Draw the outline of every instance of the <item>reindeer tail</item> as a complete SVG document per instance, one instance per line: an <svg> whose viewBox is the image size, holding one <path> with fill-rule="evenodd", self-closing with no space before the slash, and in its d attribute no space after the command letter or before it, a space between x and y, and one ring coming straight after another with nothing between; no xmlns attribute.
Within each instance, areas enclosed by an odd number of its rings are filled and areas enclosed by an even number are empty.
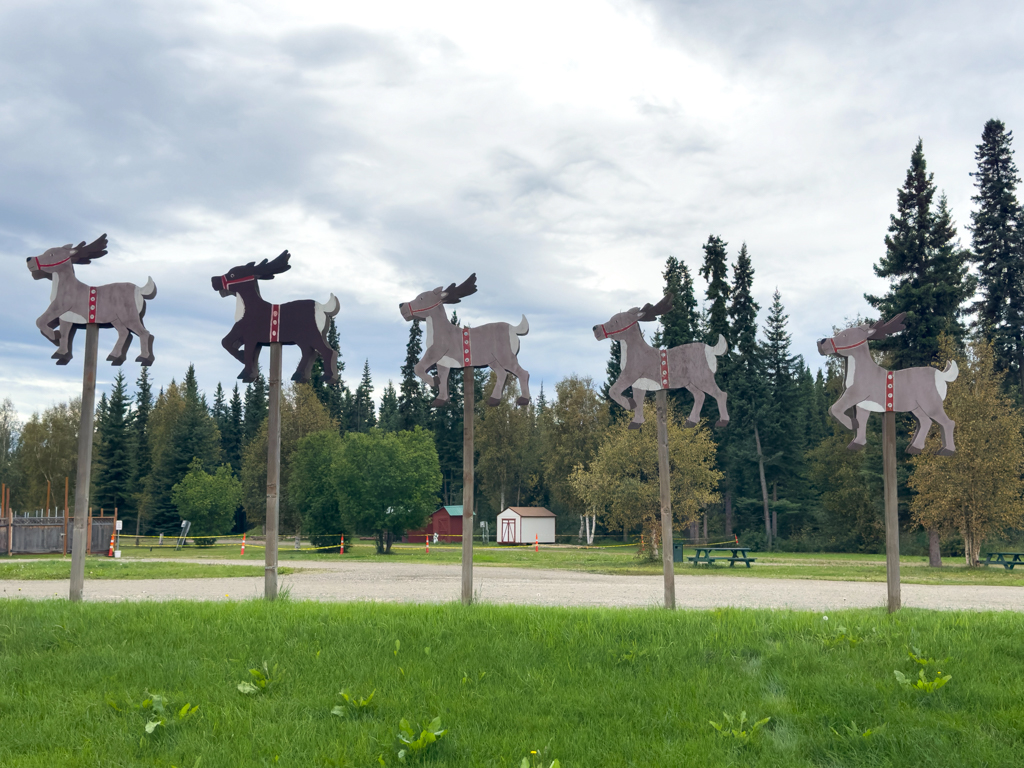
<svg viewBox="0 0 1024 768"><path fill-rule="evenodd" d="M509 330L517 336L523 336L528 334L529 330L529 324L525 315L522 316L520 323L516 326L511 326Z"/></svg>
<svg viewBox="0 0 1024 768"><path fill-rule="evenodd" d="M717 357L722 355L727 351L728 347L725 337L720 333L717 344L713 347L709 345L705 345L705 354L708 366L712 374L716 373L717 369Z"/></svg>
<svg viewBox="0 0 1024 768"><path fill-rule="evenodd" d="M325 304L316 303L316 308L324 313L328 317L333 317L340 311L340 303L336 296L332 293Z"/></svg>
<svg viewBox="0 0 1024 768"><path fill-rule="evenodd" d="M937 390L941 399L945 400L947 389L947 383L955 381L958 376L958 367L955 361L951 360L947 362L945 369L941 371L935 370L936 386Z"/></svg>
<svg viewBox="0 0 1024 768"><path fill-rule="evenodd" d="M153 277L148 277L146 285L139 289L140 294L143 299L152 300L157 294L157 288L152 278Z"/></svg>

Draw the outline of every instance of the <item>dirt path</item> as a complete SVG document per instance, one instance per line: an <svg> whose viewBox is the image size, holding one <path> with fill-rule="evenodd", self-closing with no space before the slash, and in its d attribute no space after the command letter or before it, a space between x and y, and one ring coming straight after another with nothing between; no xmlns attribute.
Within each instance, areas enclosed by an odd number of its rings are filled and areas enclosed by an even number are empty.
<svg viewBox="0 0 1024 768"><path fill-rule="evenodd" d="M292 599L330 601L446 602L460 599L460 565L443 565L311 562L302 564L303 572L280 577L280 588L289 592ZM474 571L474 591L479 601L554 606L644 607L662 605L663 596L662 576L615 576L559 570L522 569L503 567L477 567ZM885 583L822 581L719 576L676 576L677 606L700 609L729 606L749 608L786 608L827 612L846 607L880 607L886 603ZM245 600L263 596L263 578L239 578L135 580L97 580L85 582L85 599L99 601L192 599L197 600ZM1024 590L1018 587L903 584L903 606L944 610L1024 610ZM0 580L0 597L40 599L68 597L68 581L37 581ZM221 561L200 560L207 565Z"/></svg>

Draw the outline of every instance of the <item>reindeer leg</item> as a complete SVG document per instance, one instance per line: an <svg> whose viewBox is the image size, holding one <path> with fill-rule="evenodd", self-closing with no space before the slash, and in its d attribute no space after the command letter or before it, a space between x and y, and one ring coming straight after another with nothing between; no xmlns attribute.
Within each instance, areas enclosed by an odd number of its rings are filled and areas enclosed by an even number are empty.
<svg viewBox="0 0 1024 768"><path fill-rule="evenodd" d="M240 362L245 362L245 357L242 351L242 347L244 343L244 337L237 329L237 324L222 340L222 346L236 359Z"/></svg>
<svg viewBox="0 0 1024 768"><path fill-rule="evenodd" d="M60 320L59 323L60 327L57 333L59 341L58 349L51 357L56 360L58 365L67 365L72 358L72 346L76 328L72 322Z"/></svg>
<svg viewBox="0 0 1024 768"><path fill-rule="evenodd" d="M488 405L493 407L500 403L504 386L506 382L508 373L504 367L499 364L493 368L496 375L496 381L488 400Z"/></svg>
<svg viewBox="0 0 1024 768"><path fill-rule="evenodd" d="M829 409L829 413L843 426L847 429L853 431L857 431L857 425L845 413L855 404L844 397L839 398Z"/></svg>
<svg viewBox="0 0 1024 768"><path fill-rule="evenodd" d="M258 343L253 342L245 344L243 357L245 366L237 378L246 383L251 383L255 381L260 348Z"/></svg>
<svg viewBox="0 0 1024 768"><path fill-rule="evenodd" d="M145 327L141 315L131 318L126 323L129 330L139 338L140 348L140 353L135 360L144 366L148 366L152 364L154 360L153 352L152 348L154 337ZM144 313L145 305L142 309Z"/></svg>
<svg viewBox="0 0 1024 768"><path fill-rule="evenodd" d="M438 395L431 404L432 407L440 407L446 405L449 401L449 375L451 368L438 364L437 367L438 374L436 378L438 391Z"/></svg>
<svg viewBox="0 0 1024 768"><path fill-rule="evenodd" d="M320 339L317 348L323 362L324 374L324 383L331 385L337 383L339 377L338 368L338 353L328 344L326 340Z"/></svg>
<svg viewBox="0 0 1024 768"><path fill-rule="evenodd" d="M121 322L117 317L111 323L118 332L118 338L111 352L106 359L111 362L113 366L119 366L125 361L128 347L130 346L132 335L127 326Z"/></svg>
<svg viewBox="0 0 1024 768"><path fill-rule="evenodd" d="M643 405L646 394L645 390L639 389L634 383L633 388L634 400L636 404L633 417L629 424L628 430L639 429L644 422L643 409Z"/></svg>
<svg viewBox="0 0 1024 768"><path fill-rule="evenodd" d="M717 387L717 383L712 383L713 388L709 387L708 392L716 401L719 412L719 419L714 426L719 428L727 426L730 420L726 404L727 394Z"/></svg>
<svg viewBox="0 0 1024 768"><path fill-rule="evenodd" d="M43 336L56 346L60 344L60 332L55 330L60 323L59 316L53 316L48 312L42 315L37 319L36 324Z"/></svg>
<svg viewBox="0 0 1024 768"><path fill-rule="evenodd" d="M864 448L866 444L866 434L868 419L871 412L857 405L854 410L854 417L851 421L852 428L856 431L854 439L848 444L847 449L853 451L858 451Z"/></svg>
<svg viewBox="0 0 1024 768"><path fill-rule="evenodd" d="M440 385L440 376L432 376L428 374L428 370L434 363L435 358L426 354L424 354L420 361L414 366L414 373L428 386L433 389L438 389Z"/></svg>
<svg viewBox="0 0 1024 768"><path fill-rule="evenodd" d="M694 403L690 413L685 422L683 427L690 428L696 426L699 422L702 409L705 398L705 392L698 388L684 387L694 398Z"/></svg>
<svg viewBox="0 0 1024 768"><path fill-rule="evenodd" d="M301 358L299 364L296 369L291 378L295 382L308 381L311 375L313 363L316 357L316 350L312 347L300 347L301 351Z"/></svg>
<svg viewBox="0 0 1024 768"><path fill-rule="evenodd" d="M913 439L906 449L906 453L913 455L921 454L923 448L932 424L932 420L925 409L919 405L911 411L917 422L917 427Z"/></svg>
<svg viewBox="0 0 1024 768"><path fill-rule="evenodd" d="M629 385L624 383L624 379L621 375L609 389L609 397L624 409L630 411L635 410L636 405L632 398L628 399L622 394Z"/></svg>
<svg viewBox="0 0 1024 768"><path fill-rule="evenodd" d="M521 394L515 403L519 406L525 406L529 403L531 398L529 388L529 372L518 364L518 360L515 360L514 366L509 369L514 374L520 383Z"/></svg>

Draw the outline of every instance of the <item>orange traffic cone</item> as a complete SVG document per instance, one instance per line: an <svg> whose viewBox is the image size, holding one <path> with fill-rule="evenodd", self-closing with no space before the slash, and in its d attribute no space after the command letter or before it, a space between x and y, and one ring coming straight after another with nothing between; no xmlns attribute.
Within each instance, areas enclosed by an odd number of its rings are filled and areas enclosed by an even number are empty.
<svg viewBox="0 0 1024 768"><path fill-rule="evenodd" d="M425 538L425 553L429 555L429 541L430 535L426 533Z"/></svg>
<svg viewBox="0 0 1024 768"><path fill-rule="evenodd" d="M344 535L342 534L340 538L339 554L344 554Z"/></svg>
<svg viewBox="0 0 1024 768"><path fill-rule="evenodd" d="M243 555L244 557L245 551L245 541L246 535L243 531L243 538L241 546L241 555Z"/></svg>
<svg viewBox="0 0 1024 768"><path fill-rule="evenodd" d="M107 556L113 558L114 556L115 534L116 533L112 532L109 548Z"/></svg>
<svg viewBox="0 0 1024 768"><path fill-rule="evenodd" d="M539 535L535 533L535 552L539 552Z"/></svg>

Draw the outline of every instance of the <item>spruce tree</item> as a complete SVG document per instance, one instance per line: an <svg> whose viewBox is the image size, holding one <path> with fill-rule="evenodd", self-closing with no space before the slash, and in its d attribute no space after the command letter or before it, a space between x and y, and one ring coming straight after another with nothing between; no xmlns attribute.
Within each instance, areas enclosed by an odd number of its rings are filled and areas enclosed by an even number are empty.
<svg viewBox="0 0 1024 768"><path fill-rule="evenodd" d="M228 408L225 395L224 390L220 382L218 382L215 392L214 403L210 412L222 433L228 416Z"/></svg>
<svg viewBox="0 0 1024 768"><path fill-rule="evenodd" d="M343 377L345 365L340 352L339 337L334 317L330 317L327 332L328 345L337 352L339 379L335 384L325 384L323 361L319 356L315 359L311 375L310 383L319 401L323 404L331 418L340 425L343 425L347 389L344 383Z"/></svg>
<svg viewBox="0 0 1024 768"><path fill-rule="evenodd" d="M115 508L126 513L131 491L131 468L132 438L130 420L130 401L123 372L118 370L110 398L103 397L103 416L102 427L95 443L96 469L93 486L92 504L111 513Z"/></svg>
<svg viewBox="0 0 1024 768"><path fill-rule="evenodd" d="M257 364L257 371L255 380L246 386L244 402L243 446L247 444L257 436L262 425L267 416L269 407L267 384Z"/></svg>
<svg viewBox="0 0 1024 768"><path fill-rule="evenodd" d="M228 405L226 418L221 429L222 458L224 462L230 465L236 474L241 471L242 445L242 440L244 424L243 417L244 411L239 387L236 382Z"/></svg>
<svg viewBox="0 0 1024 768"><path fill-rule="evenodd" d="M352 397L352 404L349 416L349 431L358 432L366 432L376 425L375 407L372 398L373 388L368 359L364 363L363 375Z"/></svg>
<svg viewBox="0 0 1024 768"><path fill-rule="evenodd" d="M438 454L442 476L441 498L444 504L452 504L461 503L463 458L463 437L464 389L462 372L456 372L456 376L450 374L449 387L449 401L447 405L431 409L431 425ZM457 312L453 311L450 321L454 325L458 325ZM432 373L436 374L436 369L430 369Z"/></svg>
<svg viewBox="0 0 1024 768"><path fill-rule="evenodd" d="M378 426L385 432L392 432L399 431L400 427L400 422L399 401L398 396L391 380L389 380L382 397L378 422Z"/></svg>
<svg viewBox="0 0 1024 768"><path fill-rule="evenodd" d="M705 333L705 341L712 345L716 344L721 333L728 341L730 333L728 318L728 310L730 287L728 283L727 244L719 236L711 235L703 248L705 257L699 274L708 282L706 294L708 315Z"/></svg>
<svg viewBox="0 0 1024 768"><path fill-rule="evenodd" d="M920 138L913 152L904 184L897 192L897 213L890 217L889 234L885 237L886 252L874 267L875 274L890 281L889 291L882 297L865 294L865 298L886 319L905 311L905 330L875 344L875 350L891 352L890 365L896 369L927 365L938 355L940 335L945 333L958 339L963 339L964 330L961 320L963 303L973 294L973 283L967 274L967 252L960 248L950 214L944 198L935 206L933 200L936 191L932 174L928 173L923 151L923 143Z"/></svg>
<svg viewBox="0 0 1024 768"><path fill-rule="evenodd" d="M978 270L980 297L975 305L982 334L994 345L997 370L1008 372L1024 393L1024 230L1024 213L1015 193L1020 179L1013 157L1012 131L1007 131L1002 121L991 118L984 126L981 143L976 148L977 172L973 173L977 194L971 198L978 208L972 214L972 260Z"/></svg>
<svg viewBox="0 0 1024 768"><path fill-rule="evenodd" d="M691 342L697 338L699 318L692 277L686 265L674 257L669 255L662 275L665 281L665 293L673 296L673 309L659 318L659 327L652 338L652 346L668 348Z"/></svg>
<svg viewBox="0 0 1024 768"><path fill-rule="evenodd" d="M153 404L152 389L149 377L149 367L143 367L136 382L136 392L134 400L134 411L132 417L132 476L131 489L133 505L136 511L136 531L141 532L141 518L145 517L144 494L147 479L151 471L151 458L149 438L149 419Z"/></svg>
<svg viewBox="0 0 1024 768"><path fill-rule="evenodd" d="M606 381L601 387L601 393L606 402L612 420L616 422L627 415L626 411L610 397L610 390L621 374L621 349L619 340L611 339L610 354L606 369ZM632 390L629 386L624 392L624 396L628 398L632 396Z"/></svg>
<svg viewBox="0 0 1024 768"><path fill-rule="evenodd" d="M418 426L425 426L427 422L429 401L420 380L414 370L423 352L422 341L422 329L418 320L412 320L406 350L406 357L401 369L402 376L398 396L398 417L399 429L410 430Z"/></svg>

